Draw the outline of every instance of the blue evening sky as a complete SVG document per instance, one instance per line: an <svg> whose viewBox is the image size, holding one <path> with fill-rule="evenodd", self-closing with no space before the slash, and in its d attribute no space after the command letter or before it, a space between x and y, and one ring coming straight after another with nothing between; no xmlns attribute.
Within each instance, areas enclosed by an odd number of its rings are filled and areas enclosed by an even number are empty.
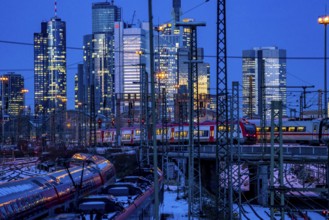
<svg viewBox="0 0 329 220"><path fill-rule="evenodd" d="M317 24L318 15L325 15L327 0L227 0L227 48L228 56L236 56L241 57L242 50L263 46L276 46L287 51L287 85L294 86L315 85L313 91L324 88L324 59L324 26ZM0 41L11 41L29 43L33 44L33 32L40 32L40 21L47 21L54 16L54 0L20 0L16 1L6 0L0 0ZM193 18L197 21L205 21L208 26L199 28L198 33L198 47L205 47L206 62L211 63L211 87L213 93L216 86L216 24L216 0L210 0L206 4L204 0L182 0L182 6L183 18ZM91 33L91 6L94 1L88 0L57 0L57 15L67 23L67 46L82 48L82 36ZM26 97L26 104L33 107L33 46L0 43L0 75L10 71L14 71L23 75L25 79L26 88L30 91ZM123 20L131 23L134 11L136 11L134 23L148 20L147 0L115 0L115 4L123 8ZM76 64L82 62L82 50L67 50L68 108L73 110L74 96L73 84L76 71ZM154 25L170 21L171 17L172 0L153 0ZM228 58L228 84L230 88L233 81L242 81L242 62L241 58ZM301 89L288 89L288 105L295 108ZM315 92L308 94L309 103L315 108L317 97ZM292 59L298 57L304 59Z"/></svg>

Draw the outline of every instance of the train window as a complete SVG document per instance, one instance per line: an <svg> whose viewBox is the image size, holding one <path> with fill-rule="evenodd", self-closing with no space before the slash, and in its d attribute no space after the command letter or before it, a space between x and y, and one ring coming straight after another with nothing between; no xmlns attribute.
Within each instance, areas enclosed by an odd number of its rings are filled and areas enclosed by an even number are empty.
<svg viewBox="0 0 329 220"><path fill-rule="evenodd" d="M286 132L287 131L287 127L282 126L284 127L282 127L282 132Z"/></svg>
<svg viewBox="0 0 329 220"><path fill-rule="evenodd" d="M255 127L254 125L250 124L244 124L246 132L249 134L252 134L256 132Z"/></svg>
<svg viewBox="0 0 329 220"><path fill-rule="evenodd" d="M313 130L315 133L317 130L317 125L314 125Z"/></svg>
<svg viewBox="0 0 329 220"><path fill-rule="evenodd" d="M279 130L277 126L274 127L274 132L278 132L278 130Z"/></svg>
<svg viewBox="0 0 329 220"><path fill-rule="evenodd" d="M31 181L41 187L45 186L44 185L40 183L40 182L36 180L33 180Z"/></svg>
<svg viewBox="0 0 329 220"><path fill-rule="evenodd" d="M259 128L258 132L259 131L260 132L264 131L262 132L270 132L271 131L271 127L266 127L262 129L263 128Z"/></svg>
<svg viewBox="0 0 329 220"><path fill-rule="evenodd" d="M0 212L2 217L6 216L6 211L4 207L5 206L1 206L0 208Z"/></svg>
<svg viewBox="0 0 329 220"><path fill-rule="evenodd" d="M297 127L290 126L292 127L288 127L288 131L291 132L295 132L296 128Z"/></svg>
<svg viewBox="0 0 329 220"><path fill-rule="evenodd" d="M207 130L203 130L202 132L201 130L201 135L200 136L204 137L208 137L209 135L209 131Z"/></svg>
<svg viewBox="0 0 329 220"><path fill-rule="evenodd" d="M208 137L209 135L209 131L207 130L201 130L199 131L200 137ZM198 133L198 131L194 131L194 136L197 137Z"/></svg>
<svg viewBox="0 0 329 220"><path fill-rule="evenodd" d="M140 136L141 131L138 129L136 129L135 134L136 136Z"/></svg>
<svg viewBox="0 0 329 220"><path fill-rule="evenodd" d="M229 126L225 127L227 126L218 126L218 130L221 131L229 131L230 129L230 127Z"/></svg>
<svg viewBox="0 0 329 220"><path fill-rule="evenodd" d="M162 134L161 129L156 129L156 135L161 135Z"/></svg>
<svg viewBox="0 0 329 220"><path fill-rule="evenodd" d="M14 212L18 212L19 211L17 203L13 203L12 202L11 207Z"/></svg>
<svg viewBox="0 0 329 220"><path fill-rule="evenodd" d="M187 131L181 131L180 133L180 137L187 137ZM175 137L178 138L179 136L179 132L175 132Z"/></svg>
<svg viewBox="0 0 329 220"><path fill-rule="evenodd" d="M297 127L297 132L305 132L306 130L306 128L302 126L298 126L300 127Z"/></svg>
<svg viewBox="0 0 329 220"><path fill-rule="evenodd" d="M123 134L122 139L123 140L130 140L131 136L131 134Z"/></svg>
<svg viewBox="0 0 329 220"><path fill-rule="evenodd" d="M9 214L13 214L14 212L11 206L12 205L7 205L6 207Z"/></svg>

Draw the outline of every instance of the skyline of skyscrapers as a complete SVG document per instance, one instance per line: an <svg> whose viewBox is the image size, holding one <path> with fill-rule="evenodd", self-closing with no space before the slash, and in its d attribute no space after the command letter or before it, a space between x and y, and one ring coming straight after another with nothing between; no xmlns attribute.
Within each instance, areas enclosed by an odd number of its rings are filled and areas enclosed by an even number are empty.
<svg viewBox="0 0 329 220"><path fill-rule="evenodd" d="M83 36L83 65L78 65L75 81L75 109L83 108L85 112L90 112L93 105L97 114L102 114L109 117L115 113L115 93L140 93L141 64L145 64L145 71L148 72L149 59L148 42L148 23L141 23L138 27L121 21L121 9L112 2L92 3L92 34ZM66 58L57 54L64 49L63 42L56 45L49 39L57 37L63 41L62 37L65 36L65 23L55 16L48 22L41 22L41 32L34 35L35 47L35 105L36 113L43 110L44 106L66 109L66 79L63 75L66 71L66 63L58 58ZM188 58L188 50L190 43L190 29L185 27L176 27L175 23L181 20L181 0L173 0L172 23L162 24L157 27L158 36L155 36L155 73L165 73L165 78L156 79L156 93L160 93L165 86L168 107L167 111L172 111L174 107L174 96L178 91L178 86L186 86L188 70L186 62ZM268 63L281 66L274 59L269 59L263 64L266 74L265 85L280 86L280 88L265 88L274 95L271 99L266 98L265 103L283 96L284 103L286 103L286 93L281 86L286 84L285 67L279 67L281 72L280 79L276 79L276 72ZM199 63L198 68L199 94L210 94L210 65L206 63ZM243 113L252 117L259 116L260 108L259 104L260 96L255 97L258 90L252 91L253 95L248 95L250 101L246 101L246 90L244 89ZM247 82L250 88L255 88L260 85L261 76L257 75L252 76L244 70L242 75L244 88ZM243 60L243 67L248 62L257 62L261 61L260 53L249 52ZM198 59L203 60L203 49L198 47ZM182 22L192 22L193 18L184 18ZM286 53L281 52L277 55L282 60ZM65 67L58 68L56 63L65 63ZM258 49L267 56L265 48ZM143 51L143 55L138 55L135 51ZM58 86L54 81L57 79ZM249 110L245 109L248 104ZM260 63L257 64L258 71ZM251 110L252 114L246 112Z"/></svg>

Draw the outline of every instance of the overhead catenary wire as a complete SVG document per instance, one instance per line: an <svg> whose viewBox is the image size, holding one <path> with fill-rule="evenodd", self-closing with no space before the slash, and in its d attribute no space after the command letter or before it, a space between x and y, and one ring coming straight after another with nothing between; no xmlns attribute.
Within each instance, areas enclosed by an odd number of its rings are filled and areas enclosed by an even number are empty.
<svg viewBox="0 0 329 220"><path fill-rule="evenodd" d="M286 56L285 59L292 60L324 60L325 58L322 56ZM32 43L22 42L16 41L0 40L0 43L11 44L23 45L30 46L34 46L34 44ZM250 58L254 58L256 57L250 56L243 56L233 55L229 55L225 57L229 59L237 59ZM135 52L133 51L129 51L115 50L112 52L125 53L131 53L135 54ZM83 50L83 48L77 47L68 46L67 49L78 50ZM214 55L204 55L204 57L209 58L215 58L218 56ZM274 58L272 57L266 57L266 56L262 58ZM145 52L145 54L150 54L146 52ZM184 56L189 56L187 55L181 55ZM326 59L328 60L329 60L329 58Z"/></svg>

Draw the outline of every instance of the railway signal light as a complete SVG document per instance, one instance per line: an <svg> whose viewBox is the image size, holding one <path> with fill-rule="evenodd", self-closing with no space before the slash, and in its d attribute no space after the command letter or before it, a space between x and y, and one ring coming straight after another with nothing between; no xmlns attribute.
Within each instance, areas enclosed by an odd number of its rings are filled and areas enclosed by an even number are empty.
<svg viewBox="0 0 329 220"><path fill-rule="evenodd" d="M99 118L97 122L98 124L98 128L100 129L101 128L102 120L100 119Z"/></svg>

